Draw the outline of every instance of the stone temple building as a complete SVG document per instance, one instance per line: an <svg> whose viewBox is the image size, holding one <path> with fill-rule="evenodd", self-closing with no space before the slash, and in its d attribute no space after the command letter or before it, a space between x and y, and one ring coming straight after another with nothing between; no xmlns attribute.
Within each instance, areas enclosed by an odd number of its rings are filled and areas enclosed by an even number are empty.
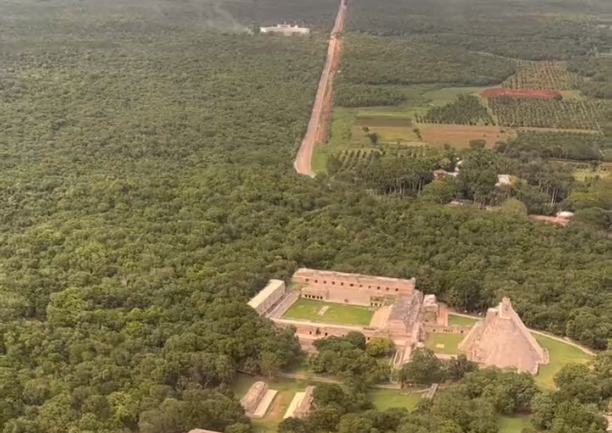
<svg viewBox="0 0 612 433"><path fill-rule="evenodd" d="M541 347L529 331L513 308L509 298L504 298L496 308L490 308L484 320L476 324L459 345L459 349L464 350L469 360L486 365L492 365L501 368L514 368L522 372L527 372L536 375L540 365L548 365L549 359L547 351Z"/></svg>
<svg viewBox="0 0 612 433"><path fill-rule="evenodd" d="M273 320L277 326L294 326L303 349L312 351L312 343L317 339L329 336L343 336L352 331L363 333L367 340L374 337L392 338L396 346L397 352L394 362L397 367L408 360L412 350L424 334L423 321L423 294L415 288L416 280L372 276L301 268L294 273L292 280L295 289L290 290L279 281L272 280L268 286L252 299L249 303L259 314ZM317 300L333 303L369 307L375 310L369 326L350 325L298 319L283 318L286 311L300 298ZM436 306L434 295L427 297ZM428 307L429 312L435 314L436 309Z"/></svg>

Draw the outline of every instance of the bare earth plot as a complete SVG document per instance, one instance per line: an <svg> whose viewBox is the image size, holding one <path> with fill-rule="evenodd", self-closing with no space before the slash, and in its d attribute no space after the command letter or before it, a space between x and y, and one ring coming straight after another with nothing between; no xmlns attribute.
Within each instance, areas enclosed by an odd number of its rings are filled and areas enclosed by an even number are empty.
<svg viewBox="0 0 612 433"><path fill-rule="evenodd" d="M291 319L298 319L307 320L315 322L368 326L370 323L374 314L374 310L364 307L338 304L306 299L300 299L282 316Z"/></svg>
<svg viewBox="0 0 612 433"><path fill-rule="evenodd" d="M450 144L459 147L468 147L471 140L485 140L489 148L499 141L504 141L512 136L507 130L503 130L496 126L474 126L452 125L419 124L419 128L424 141L428 144L434 146L442 146L445 144Z"/></svg>

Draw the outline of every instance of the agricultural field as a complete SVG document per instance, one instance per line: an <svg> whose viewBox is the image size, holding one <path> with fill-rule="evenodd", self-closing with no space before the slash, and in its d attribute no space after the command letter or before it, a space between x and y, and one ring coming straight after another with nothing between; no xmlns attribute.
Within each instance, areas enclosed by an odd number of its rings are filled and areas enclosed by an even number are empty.
<svg viewBox="0 0 612 433"><path fill-rule="evenodd" d="M427 106L442 106L456 101L459 95L479 95L490 87L444 87L422 93L423 98L428 99Z"/></svg>
<svg viewBox="0 0 612 433"><path fill-rule="evenodd" d="M417 122L422 123L452 124L469 125L485 125L483 126L495 125L495 122L485 106L480 103L480 99L476 96L460 94L456 100L445 105L431 108L425 115L421 115L417 114L415 117Z"/></svg>
<svg viewBox="0 0 612 433"><path fill-rule="evenodd" d="M516 73L502 83L502 87L512 89L537 89L563 91L574 90L579 86L581 79L578 75L568 70L565 62L543 61L541 62L522 62L517 68Z"/></svg>
<svg viewBox="0 0 612 433"><path fill-rule="evenodd" d="M520 89L498 88L489 88L480 93L481 98L491 98L499 96L521 97L528 98L542 98L551 99L563 97L562 93L555 90L533 89Z"/></svg>
<svg viewBox="0 0 612 433"><path fill-rule="evenodd" d="M571 101L535 98L517 98L505 96L501 96L488 99L489 106L494 114L498 119L500 126L511 127L525 127L571 129L599 130L604 117L603 103L596 101Z"/></svg>
<svg viewBox="0 0 612 433"><path fill-rule="evenodd" d="M288 311L284 314L283 318L307 320L318 322L365 326L369 325L375 310L365 307L339 304L307 299L299 299L295 304L290 307Z"/></svg>
<svg viewBox="0 0 612 433"><path fill-rule="evenodd" d="M465 338L465 334L443 333L430 333L425 342L425 346L436 353L455 355L463 353L458 347L459 343Z"/></svg>
<svg viewBox="0 0 612 433"><path fill-rule="evenodd" d="M513 136L512 132L496 126L473 126L451 125L419 124L418 127L424 142L429 145L438 147L446 144L450 144L460 148L469 146L470 141L475 140L485 140L488 147L493 147L497 142L506 140Z"/></svg>

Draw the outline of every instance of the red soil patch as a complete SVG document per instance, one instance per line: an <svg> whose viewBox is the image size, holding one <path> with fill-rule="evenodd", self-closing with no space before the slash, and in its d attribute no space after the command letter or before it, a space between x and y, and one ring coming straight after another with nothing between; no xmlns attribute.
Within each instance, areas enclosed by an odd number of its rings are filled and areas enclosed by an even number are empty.
<svg viewBox="0 0 612 433"><path fill-rule="evenodd" d="M488 147L491 147L499 141L504 141L508 139L510 134L501 132L499 127L491 126L451 126L446 125L442 126L433 126L421 127L420 131L424 141L430 145L437 146L441 146L445 144L449 144L464 147L468 147L471 140L485 140Z"/></svg>
<svg viewBox="0 0 612 433"><path fill-rule="evenodd" d="M557 96L561 96L560 92L553 90L531 89L517 89L495 88L485 90L481 93L481 97L488 98L499 96L527 97L538 98L544 98L551 99Z"/></svg>

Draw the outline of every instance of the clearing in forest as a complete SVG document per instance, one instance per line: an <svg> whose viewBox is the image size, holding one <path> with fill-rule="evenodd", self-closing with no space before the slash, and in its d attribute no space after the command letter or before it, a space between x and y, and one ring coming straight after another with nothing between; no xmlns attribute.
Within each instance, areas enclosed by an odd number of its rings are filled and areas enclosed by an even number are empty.
<svg viewBox="0 0 612 433"><path fill-rule="evenodd" d="M471 140L485 140L489 148L499 141L505 141L513 136L510 132L496 126L474 126L452 125L419 124L418 127L423 138L424 142L432 146L441 146L448 144L458 147L468 147Z"/></svg>
<svg viewBox="0 0 612 433"><path fill-rule="evenodd" d="M410 392L406 390L390 389L374 389L369 394L370 399L377 410L382 411L392 408L404 408L411 409L415 408L418 403L422 398L423 393L415 392Z"/></svg>
<svg viewBox="0 0 612 433"><path fill-rule="evenodd" d="M353 325L368 326L374 314L374 310L366 307L339 304L307 299L298 299L283 316L285 318L303 320L307 320L315 322L330 323ZM319 314L324 307L329 307L325 311L323 315Z"/></svg>
<svg viewBox="0 0 612 433"><path fill-rule="evenodd" d="M521 433L525 429L532 427L531 423L528 416L499 416L498 421L499 433Z"/></svg>

